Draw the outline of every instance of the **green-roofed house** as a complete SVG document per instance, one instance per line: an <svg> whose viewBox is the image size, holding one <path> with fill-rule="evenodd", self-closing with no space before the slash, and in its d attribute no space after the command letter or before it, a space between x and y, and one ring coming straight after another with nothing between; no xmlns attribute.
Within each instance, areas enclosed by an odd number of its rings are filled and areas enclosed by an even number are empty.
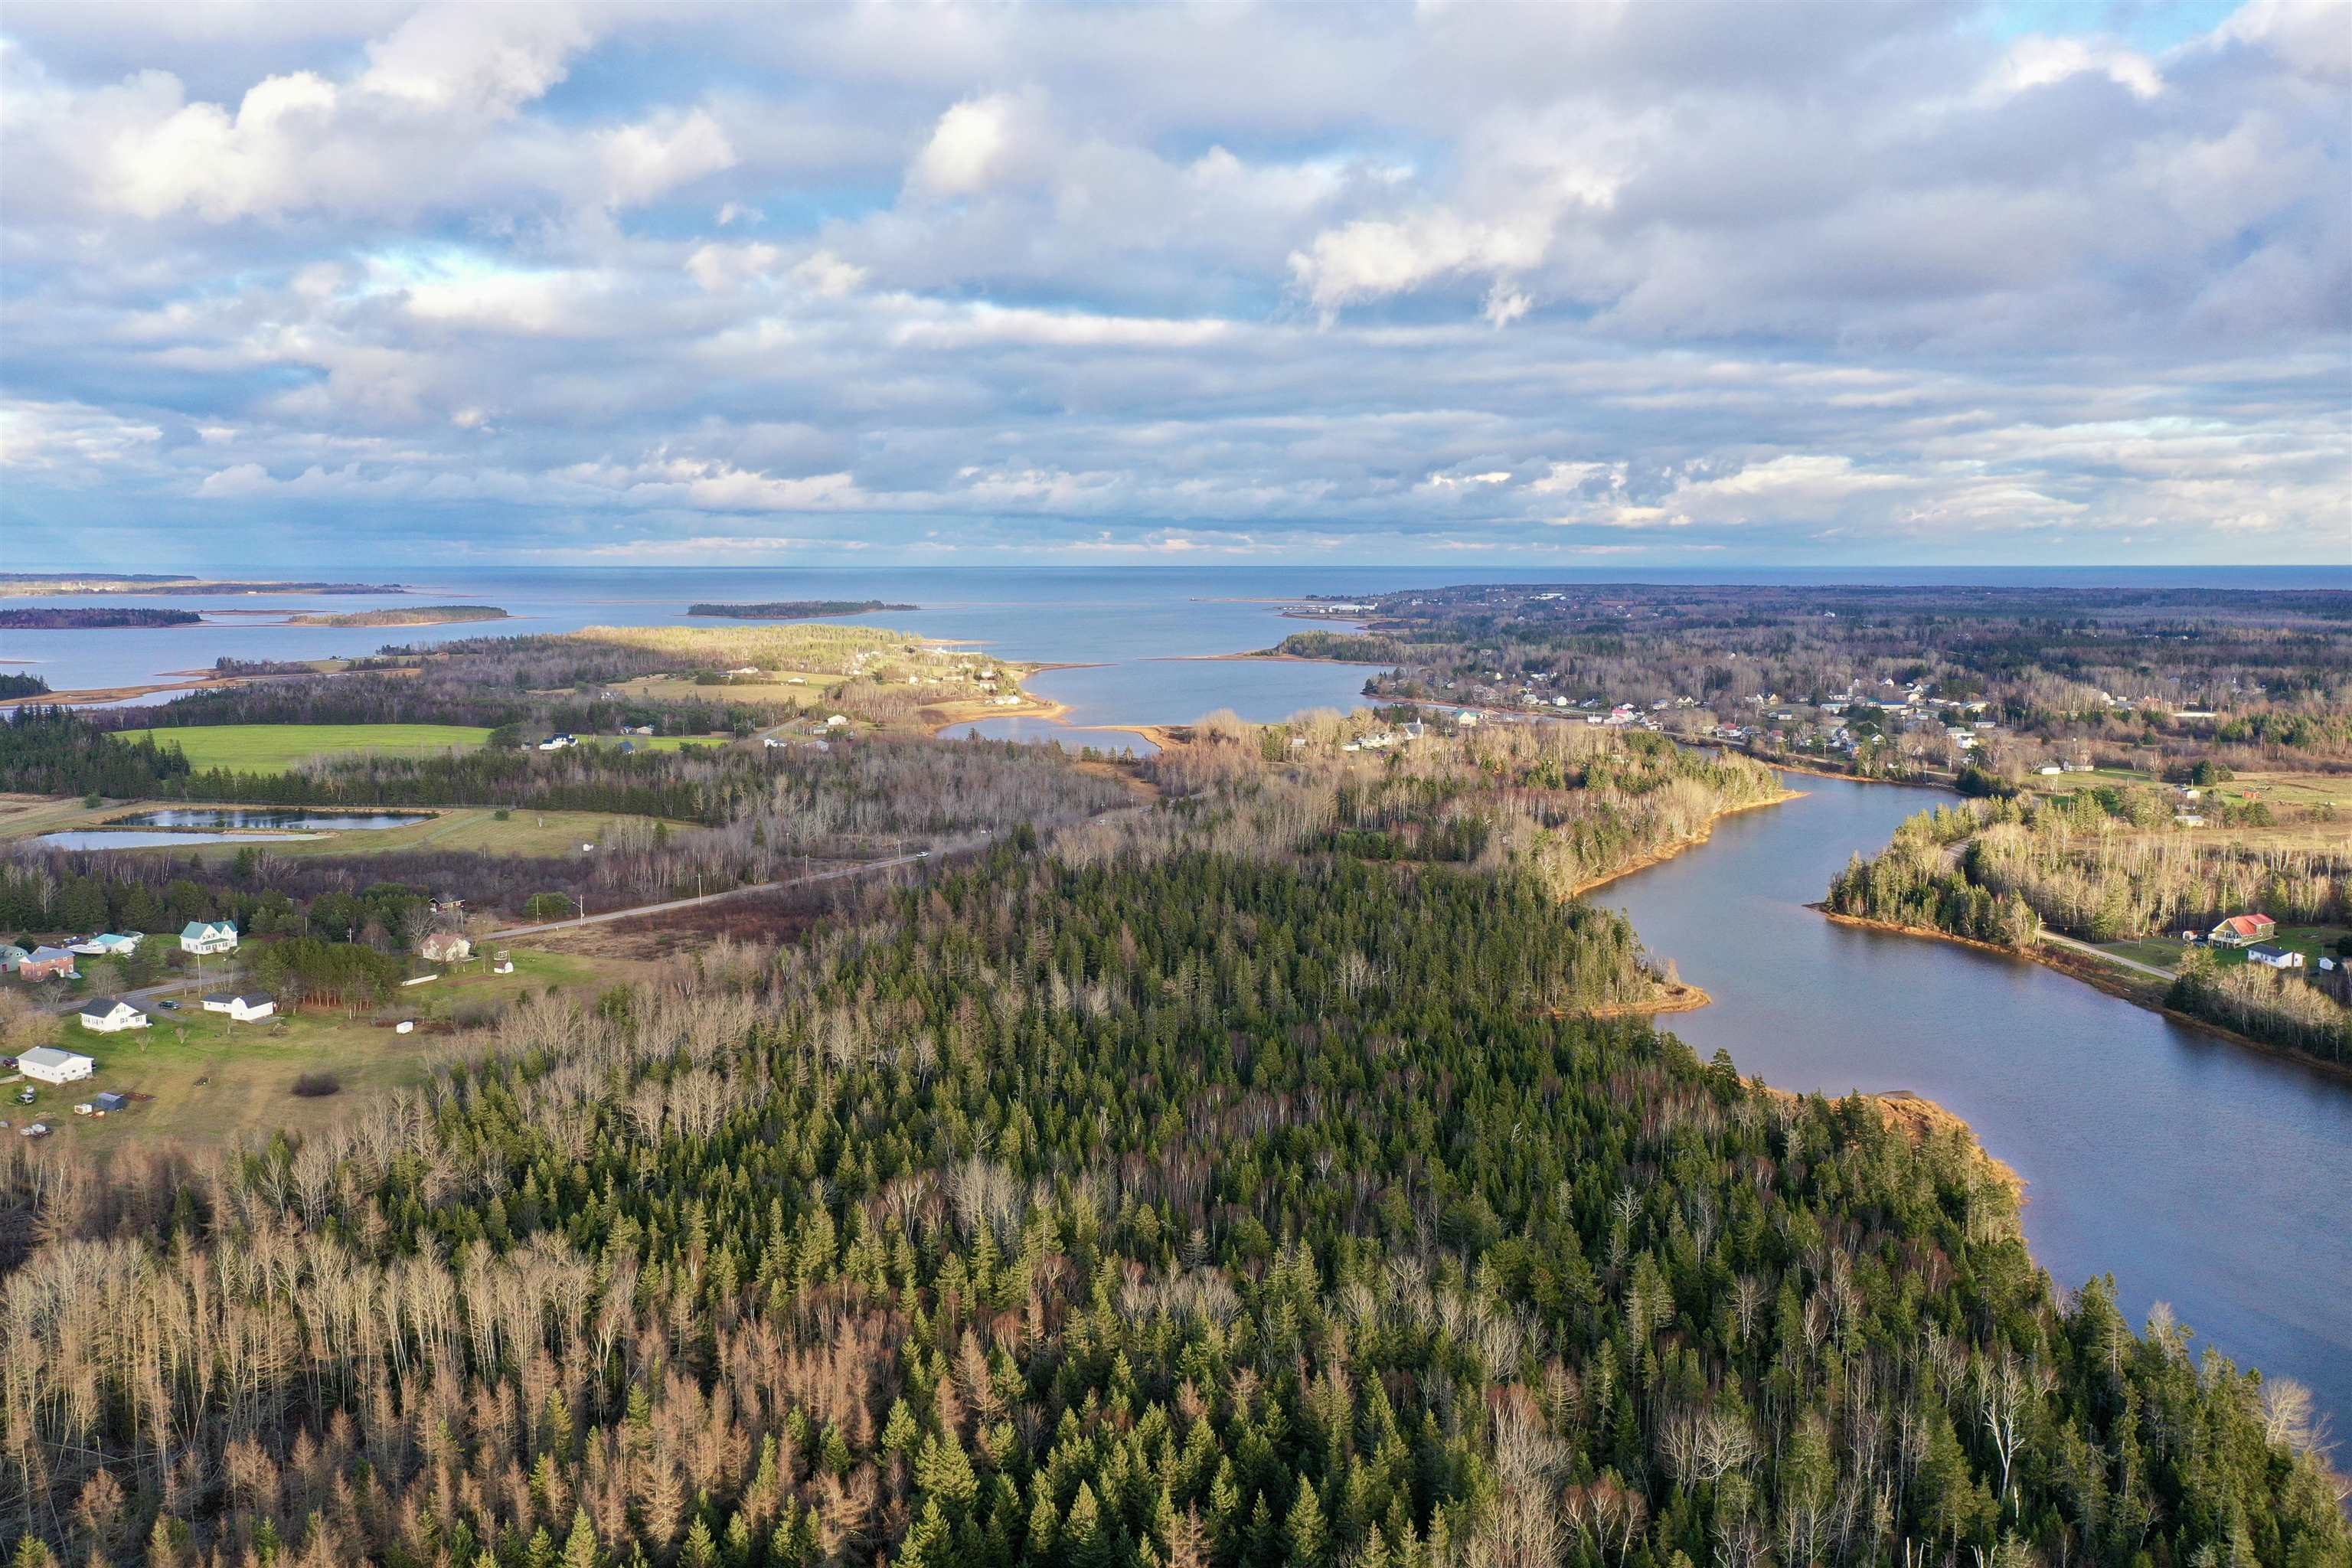
<svg viewBox="0 0 2352 1568"><path fill-rule="evenodd" d="M192 954L210 955L235 952L238 945L238 932L234 923L226 921L190 921L180 934L180 943L184 951Z"/></svg>

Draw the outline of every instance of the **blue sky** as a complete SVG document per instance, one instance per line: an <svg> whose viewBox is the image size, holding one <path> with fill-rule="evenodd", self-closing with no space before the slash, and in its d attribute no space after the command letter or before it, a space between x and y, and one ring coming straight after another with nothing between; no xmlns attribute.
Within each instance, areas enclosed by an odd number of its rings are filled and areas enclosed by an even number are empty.
<svg viewBox="0 0 2352 1568"><path fill-rule="evenodd" d="M209 560L817 564L1187 562L1673 566L2352 561L2352 33L2338 5L1468 4L1162 6L42 5L16 0L0 32L0 515L25 563L198 566Z"/></svg>

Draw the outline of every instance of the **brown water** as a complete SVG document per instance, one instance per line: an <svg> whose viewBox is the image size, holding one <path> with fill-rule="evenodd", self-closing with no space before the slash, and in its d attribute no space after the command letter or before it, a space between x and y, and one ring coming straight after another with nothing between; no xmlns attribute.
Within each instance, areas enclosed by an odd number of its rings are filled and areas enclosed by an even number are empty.
<svg viewBox="0 0 2352 1568"><path fill-rule="evenodd" d="M1650 949L1714 995L1713 1006L1663 1021L1704 1057L1725 1047L1742 1072L1798 1091L1912 1090L1949 1107L2030 1182L2025 1226L2037 1260L2064 1287L2112 1271L2126 1311L2139 1320L2158 1300L2234 1361L2310 1384L2340 1435L2352 1426L2352 1083L2179 1024L2036 964L1950 943L1839 926L1810 909L1853 851L1876 852L1903 817L1950 798L1936 791L1789 774L1806 798L1719 820L1708 843L1594 891L1593 901L1623 909Z"/></svg>

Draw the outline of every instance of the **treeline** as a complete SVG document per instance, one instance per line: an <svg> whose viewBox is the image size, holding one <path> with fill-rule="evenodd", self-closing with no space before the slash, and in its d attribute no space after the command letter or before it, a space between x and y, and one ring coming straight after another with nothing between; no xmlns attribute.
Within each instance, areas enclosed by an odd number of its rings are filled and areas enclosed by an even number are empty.
<svg viewBox="0 0 2352 1568"><path fill-rule="evenodd" d="M2031 1263L2010 1193L1957 1135L1911 1143L1858 1101L1776 1100L1640 1024L1560 1017L1543 1005L1583 962L1580 914L1527 877L1155 847L1140 834L1105 857L1035 859L1013 847L852 910L803 950L510 1018L478 1062L309 1141L279 1136L209 1166L124 1158L104 1177L12 1140L0 1146L0 1184L47 1239L5 1281L0 1439L32 1561L472 1564L1171 1568L2058 1563L2327 1564L2352 1550L2297 1390L2205 1357L2167 1319L2135 1335L2100 1279L2062 1301Z"/></svg>
<svg viewBox="0 0 2352 1568"><path fill-rule="evenodd" d="M2222 964L2210 950L2185 954L2166 998L2168 1005L2257 1039L2339 1063L2352 1064L2352 1010L2299 975L2252 963Z"/></svg>
<svg viewBox="0 0 2352 1568"><path fill-rule="evenodd" d="M8 673L0 675L0 698L21 698L48 694L51 689L48 682L42 677L30 674Z"/></svg>
<svg viewBox="0 0 2352 1568"><path fill-rule="evenodd" d="M82 715L63 707L40 706L17 710L0 728L0 790L49 795L87 795L128 798L163 793L184 786L193 771L178 750L159 748L149 739L123 742Z"/></svg>

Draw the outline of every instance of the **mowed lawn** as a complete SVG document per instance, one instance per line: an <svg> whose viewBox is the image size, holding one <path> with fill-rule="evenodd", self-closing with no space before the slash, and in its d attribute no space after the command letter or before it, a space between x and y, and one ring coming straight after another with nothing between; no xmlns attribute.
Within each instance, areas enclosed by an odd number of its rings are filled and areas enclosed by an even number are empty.
<svg viewBox="0 0 2352 1568"><path fill-rule="evenodd" d="M94 1035L69 1019L58 1034L59 1047L90 1055L99 1065L92 1079L66 1086L32 1085L39 1098L29 1107L13 1098L29 1084L16 1081L0 1088L0 1110L13 1124L5 1136L36 1120L47 1121L58 1136L99 1148L128 1141L167 1140L197 1145L226 1140L246 1131L312 1131L346 1113L373 1092L423 1081L449 1047L479 1044L465 1036L418 1032L404 1036L335 1009L308 1008L281 1019L241 1025L202 1010L192 992L175 1012L143 1004L153 1024L146 1030ZM404 990L388 1009L427 1020L455 1004L509 1003L550 990L592 988L613 975L581 958L515 951L515 974L491 975L478 963L454 967L442 980ZM106 1089L139 1095L130 1110L102 1118L75 1116L71 1109ZM332 1095L308 1098L291 1092L296 1079L309 1073L332 1074L341 1087Z"/></svg>
<svg viewBox="0 0 2352 1568"><path fill-rule="evenodd" d="M389 724L319 724L188 726L121 731L126 741L152 737L158 745L178 744L193 766L200 770L216 767L249 772L280 772L316 756L362 753L402 757L431 756L450 750L472 750L483 744L490 731L482 728L453 725Z"/></svg>

